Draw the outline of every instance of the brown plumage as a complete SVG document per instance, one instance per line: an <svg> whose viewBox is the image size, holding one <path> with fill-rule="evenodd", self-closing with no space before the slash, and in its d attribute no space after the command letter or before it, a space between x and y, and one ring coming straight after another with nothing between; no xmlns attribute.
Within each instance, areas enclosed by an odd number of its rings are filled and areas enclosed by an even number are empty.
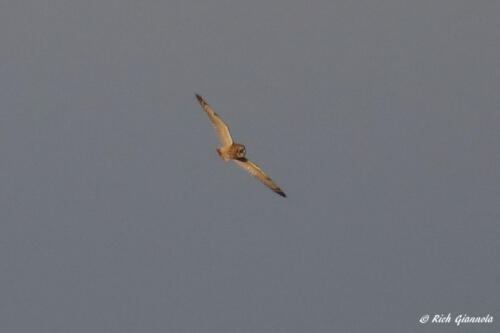
<svg viewBox="0 0 500 333"><path fill-rule="evenodd" d="M206 113L212 123L223 146L216 148L219 155L225 162L232 160L239 166L258 179L276 193L286 198L286 194L273 182L269 176L265 173L255 164L247 159L245 146L241 144L233 142L231 135L227 126L225 123L203 99L200 95L196 94L196 96L201 106Z"/></svg>

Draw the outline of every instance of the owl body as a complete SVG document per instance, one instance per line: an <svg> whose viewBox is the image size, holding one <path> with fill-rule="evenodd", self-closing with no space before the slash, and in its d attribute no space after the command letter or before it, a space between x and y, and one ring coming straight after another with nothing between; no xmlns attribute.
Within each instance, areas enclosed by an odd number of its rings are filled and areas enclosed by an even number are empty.
<svg viewBox="0 0 500 333"><path fill-rule="evenodd" d="M246 153L246 149L244 145L237 143L232 143L231 145L223 146L216 148L217 151L220 157L226 162L230 160L231 159L241 159L245 158Z"/></svg>

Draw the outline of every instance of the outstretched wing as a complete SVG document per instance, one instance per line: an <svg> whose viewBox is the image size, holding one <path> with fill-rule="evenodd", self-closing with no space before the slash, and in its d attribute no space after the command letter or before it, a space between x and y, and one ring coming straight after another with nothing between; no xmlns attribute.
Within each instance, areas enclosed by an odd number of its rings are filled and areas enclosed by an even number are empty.
<svg viewBox="0 0 500 333"><path fill-rule="evenodd" d="M245 158L241 159L234 159L233 161L239 166L258 179L264 184L281 196L286 197L286 194L273 182L271 178L264 173L257 165Z"/></svg>
<svg viewBox="0 0 500 333"><path fill-rule="evenodd" d="M196 96L201 106L207 114L210 120L214 126L221 143L225 146L231 145L233 142L228 128L224 121L216 114L213 110L203 99L200 95L196 94Z"/></svg>

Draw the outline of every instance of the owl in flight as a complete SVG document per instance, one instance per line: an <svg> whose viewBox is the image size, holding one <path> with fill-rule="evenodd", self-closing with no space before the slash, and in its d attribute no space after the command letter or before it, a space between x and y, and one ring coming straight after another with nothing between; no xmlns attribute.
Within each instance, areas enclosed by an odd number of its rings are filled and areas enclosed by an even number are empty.
<svg viewBox="0 0 500 333"><path fill-rule="evenodd" d="M232 160L239 166L255 177L275 192L283 197L286 197L285 193L255 164L246 158L246 150L244 145L233 142L231 135L227 126L225 123L203 99L200 95L196 94L196 96L201 106L207 114L210 120L214 126L218 136L223 146L216 148L219 155L225 162Z"/></svg>

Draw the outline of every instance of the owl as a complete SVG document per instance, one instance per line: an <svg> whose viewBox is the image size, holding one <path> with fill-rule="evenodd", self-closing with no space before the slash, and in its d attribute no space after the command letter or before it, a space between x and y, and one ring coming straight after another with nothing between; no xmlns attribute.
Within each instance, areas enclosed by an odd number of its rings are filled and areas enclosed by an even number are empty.
<svg viewBox="0 0 500 333"><path fill-rule="evenodd" d="M285 198L286 194L273 181L264 171L246 157L246 149L244 145L239 143L233 142L230 132L226 124L213 110L204 100L200 95L196 94L196 97L202 108L206 113L215 128L217 134L222 144L222 146L215 148L222 160L226 162L231 160L250 174L255 177L276 193Z"/></svg>

